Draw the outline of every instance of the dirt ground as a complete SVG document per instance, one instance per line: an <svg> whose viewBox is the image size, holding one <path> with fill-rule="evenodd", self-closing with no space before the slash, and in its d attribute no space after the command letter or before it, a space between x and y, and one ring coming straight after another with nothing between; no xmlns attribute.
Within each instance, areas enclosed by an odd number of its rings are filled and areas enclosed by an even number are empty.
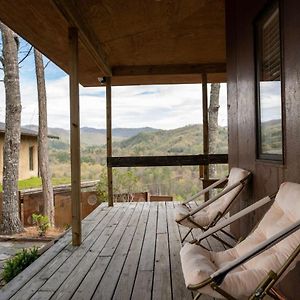
<svg viewBox="0 0 300 300"><path fill-rule="evenodd" d="M57 237L63 233L64 231L64 229L60 228L49 228L46 233L45 237L39 237L38 233L37 228L36 226L32 226L30 227L26 227L24 232L23 232L16 234L10 236L10 238L20 239L20 238L24 239L29 238L35 238L43 240L44 239L52 239Z"/></svg>

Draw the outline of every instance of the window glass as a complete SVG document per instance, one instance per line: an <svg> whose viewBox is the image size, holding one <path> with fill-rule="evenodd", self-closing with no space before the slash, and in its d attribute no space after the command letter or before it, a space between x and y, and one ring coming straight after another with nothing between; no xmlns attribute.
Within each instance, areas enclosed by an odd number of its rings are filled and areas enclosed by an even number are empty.
<svg viewBox="0 0 300 300"><path fill-rule="evenodd" d="M282 140L282 106L281 83L281 55L280 36L279 13L278 6L274 8L257 23L257 49L258 53L257 58L257 95L258 107L257 111L258 131L258 158L278 160L282 160L283 149Z"/></svg>
<svg viewBox="0 0 300 300"><path fill-rule="evenodd" d="M29 148L29 169L30 171L34 170L33 156L34 154L34 147L32 146L30 147Z"/></svg>

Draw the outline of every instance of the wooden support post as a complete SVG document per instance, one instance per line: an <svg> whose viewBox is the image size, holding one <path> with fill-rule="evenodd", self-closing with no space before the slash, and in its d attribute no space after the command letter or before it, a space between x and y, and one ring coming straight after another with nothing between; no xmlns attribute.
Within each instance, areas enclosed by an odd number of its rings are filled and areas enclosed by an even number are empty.
<svg viewBox="0 0 300 300"><path fill-rule="evenodd" d="M203 119L203 154L208 156L209 152L209 140L208 119L208 102L207 81L207 74L203 72L202 77L202 99ZM205 165L204 168L204 180L209 180L209 165ZM206 194L205 196L205 200L208 200L210 194Z"/></svg>
<svg viewBox="0 0 300 300"><path fill-rule="evenodd" d="M71 192L72 214L72 243L75 247L81 244L81 205L80 201L81 189L80 155L80 137L79 94L78 67L78 32L77 28L69 28L69 44L70 66L70 73L69 71L70 79L70 103L71 147Z"/></svg>
<svg viewBox="0 0 300 300"><path fill-rule="evenodd" d="M107 158L112 157L112 118L111 97L111 77L106 77L106 123L107 143ZM112 167L108 166L107 168L108 186L108 204L109 206L113 206L113 182Z"/></svg>

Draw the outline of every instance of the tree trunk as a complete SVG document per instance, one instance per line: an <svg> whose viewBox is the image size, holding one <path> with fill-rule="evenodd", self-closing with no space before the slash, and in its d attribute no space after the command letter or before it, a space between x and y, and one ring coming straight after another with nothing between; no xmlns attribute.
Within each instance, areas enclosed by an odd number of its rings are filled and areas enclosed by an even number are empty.
<svg viewBox="0 0 300 300"><path fill-rule="evenodd" d="M51 226L55 225L54 224L54 210L53 191L51 179L51 171L49 167L48 148L48 138L47 115L47 103L45 81L43 60L42 55L38 50L34 49L35 65L36 69L37 87L38 93L39 115L38 147L39 169L42 180L43 193L44 207L44 215L48 216Z"/></svg>
<svg viewBox="0 0 300 300"><path fill-rule="evenodd" d="M20 140L21 128L21 108L20 91L19 78L18 55L18 47L19 43L18 38L14 32L9 29L6 25L0 23L0 29L2 33L3 54L2 61L4 72L4 80L6 101L5 136L3 150L3 198L2 217L1 232L5 234L13 234L23 231L23 227L20 220L19 207L18 181Z"/></svg>
<svg viewBox="0 0 300 300"><path fill-rule="evenodd" d="M219 101L220 83L212 83L211 86L210 98L209 113L209 125L208 123L209 131L209 149L210 154L215 154L217 149L218 127L218 119ZM209 170L209 177L212 178L216 178L216 165L210 165Z"/></svg>

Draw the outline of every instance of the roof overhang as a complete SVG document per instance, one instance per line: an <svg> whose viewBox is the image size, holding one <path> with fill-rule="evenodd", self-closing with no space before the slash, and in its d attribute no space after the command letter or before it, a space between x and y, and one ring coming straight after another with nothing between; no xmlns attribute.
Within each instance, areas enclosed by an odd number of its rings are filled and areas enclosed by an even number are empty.
<svg viewBox="0 0 300 300"><path fill-rule="evenodd" d="M226 82L225 47L225 0L191 0L187 1L179 0L170 1L164 0L133 0L129 1L103 0L22 0L13 1L0 0L0 19L65 71L69 73L69 52L68 27L77 27L79 31L79 81L84 86L99 86L99 78L112 76L112 85L151 84L184 83L201 83L201 73L208 73L208 82Z"/></svg>

